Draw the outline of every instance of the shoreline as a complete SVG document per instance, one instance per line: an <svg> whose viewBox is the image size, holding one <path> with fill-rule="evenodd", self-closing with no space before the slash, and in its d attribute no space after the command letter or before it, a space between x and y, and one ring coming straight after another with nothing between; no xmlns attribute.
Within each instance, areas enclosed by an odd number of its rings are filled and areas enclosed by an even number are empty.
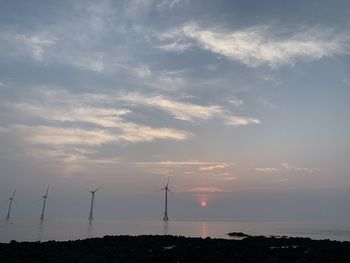
<svg viewBox="0 0 350 263"><path fill-rule="evenodd" d="M192 237L152 235L126 236L105 236L101 238L93 238L70 241L21 242L13 241L9 243L0 243L0 262L86 262L350 262L350 241L314 240L309 238L291 237L279 237L249 236L240 240L234 239L196 238Z"/></svg>

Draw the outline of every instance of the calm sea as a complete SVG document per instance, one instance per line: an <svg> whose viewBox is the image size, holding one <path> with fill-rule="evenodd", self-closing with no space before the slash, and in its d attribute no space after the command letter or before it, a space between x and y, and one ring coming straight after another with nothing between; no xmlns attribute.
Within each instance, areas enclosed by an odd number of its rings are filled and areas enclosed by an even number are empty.
<svg viewBox="0 0 350 263"><path fill-rule="evenodd" d="M95 219L90 225L87 219L47 219L42 222L38 220L14 220L7 222L3 220L0 223L0 242L8 242L12 240L23 241L69 240L81 239L93 237L101 237L107 235L171 235L181 235L191 237L229 238L226 234L233 231L238 232L238 231L253 235L269 235L310 237L314 239L326 239L346 241L350 241L350 222L339 223L325 222L269 221L170 221L166 223L160 221L104 220Z"/></svg>

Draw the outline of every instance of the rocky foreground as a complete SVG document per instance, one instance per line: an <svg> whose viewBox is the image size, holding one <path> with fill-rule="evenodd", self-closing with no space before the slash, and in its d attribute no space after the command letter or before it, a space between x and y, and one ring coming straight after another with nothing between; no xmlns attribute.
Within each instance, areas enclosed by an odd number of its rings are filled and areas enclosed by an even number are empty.
<svg viewBox="0 0 350 263"><path fill-rule="evenodd" d="M19 242L13 241L7 244L0 244L0 263L11 262L93 262L350 262L350 242L343 242L324 240L319 241L305 238L249 237L239 240L189 238L173 236L107 236L102 238L60 242L55 241L43 242Z"/></svg>

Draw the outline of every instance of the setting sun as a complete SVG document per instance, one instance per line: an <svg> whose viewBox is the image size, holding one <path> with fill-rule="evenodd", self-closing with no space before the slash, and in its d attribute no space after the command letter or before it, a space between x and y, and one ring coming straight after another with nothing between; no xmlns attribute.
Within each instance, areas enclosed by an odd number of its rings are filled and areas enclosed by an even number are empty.
<svg viewBox="0 0 350 263"><path fill-rule="evenodd" d="M206 207L207 203L206 201L201 201L201 204L200 202L201 207Z"/></svg>

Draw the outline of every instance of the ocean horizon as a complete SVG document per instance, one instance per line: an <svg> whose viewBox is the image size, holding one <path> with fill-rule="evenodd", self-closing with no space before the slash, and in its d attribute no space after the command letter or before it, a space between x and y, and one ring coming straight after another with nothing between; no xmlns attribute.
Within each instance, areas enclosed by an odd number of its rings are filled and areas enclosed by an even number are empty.
<svg viewBox="0 0 350 263"><path fill-rule="evenodd" d="M30 219L17 219L6 221L4 220L0 221L0 243L7 243L13 240L20 241L45 241L54 240L59 241L74 240L98 237L102 237L108 235L129 235L133 236L144 235L177 235L189 237L214 238L230 238L226 233L233 232L243 232L250 235L301 237L307 237L318 240L326 239L342 241L350 241L350 222L311 220L304 221L288 220L229 220L225 219L221 220L173 220L165 222L157 220L96 219L90 223L88 219L84 218L54 219L49 218L42 221Z"/></svg>

